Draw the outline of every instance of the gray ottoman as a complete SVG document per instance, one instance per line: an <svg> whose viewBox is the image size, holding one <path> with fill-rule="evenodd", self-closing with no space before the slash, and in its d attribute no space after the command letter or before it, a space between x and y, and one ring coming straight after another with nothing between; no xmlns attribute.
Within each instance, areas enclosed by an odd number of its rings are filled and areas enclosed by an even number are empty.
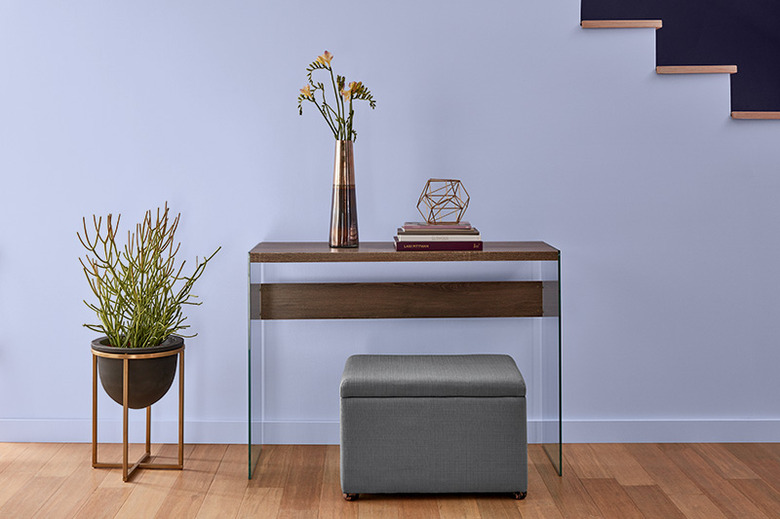
<svg viewBox="0 0 780 519"><path fill-rule="evenodd" d="M525 382L512 358L506 355L354 355L347 360L340 386L341 420L341 484L345 499L351 500L361 493L445 493L510 492L521 500L527 492L527 444Z"/></svg>

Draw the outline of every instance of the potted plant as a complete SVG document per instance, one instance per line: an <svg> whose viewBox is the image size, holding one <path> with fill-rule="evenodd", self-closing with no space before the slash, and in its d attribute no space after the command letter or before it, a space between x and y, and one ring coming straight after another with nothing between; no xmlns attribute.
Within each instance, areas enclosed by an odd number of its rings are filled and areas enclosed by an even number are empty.
<svg viewBox="0 0 780 519"><path fill-rule="evenodd" d="M298 112L302 115L304 101L313 103L325 120L335 139L335 154L329 242L330 247L357 247L359 243L358 234L353 147L357 134L353 126L354 113L353 101L367 101L371 109L375 109L376 103L371 92L360 82L348 82L344 76L334 74L331 64L334 55L326 51L306 67L308 83L300 90L298 97ZM326 71L332 88L327 88L323 82L315 81L311 75L316 71ZM328 101L326 92L331 91L333 95L332 106Z"/></svg>
<svg viewBox="0 0 780 519"><path fill-rule="evenodd" d="M188 276L182 273L186 262L177 263L176 255L181 245L174 240L181 214L170 220L167 203L162 211L158 208L155 216L150 209L132 233L128 230L126 243L121 246L118 231L121 215L114 221L111 213L107 216L104 229L102 217L93 216L94 235L89 234L86 218L83 219L83 235L76 233L87 254L80 261L90 288L96 298L95 302L83 302L98 316L99 324L83 324L87 328L104 335L92 341L92 350L113 354L159 353L182 348L185 337L195 337L180 333L189 327L182 311L185 305L199 305L191 291L195 282L202 275L207 264L221 248L201 260L196 259L194 272ZM164 396L173 382L177 364L176 355L130 360L128 370L128 407L138 409L150 406ZM98 356L98 371L102 386L113 400L123 406L123 360Z"/></svg>

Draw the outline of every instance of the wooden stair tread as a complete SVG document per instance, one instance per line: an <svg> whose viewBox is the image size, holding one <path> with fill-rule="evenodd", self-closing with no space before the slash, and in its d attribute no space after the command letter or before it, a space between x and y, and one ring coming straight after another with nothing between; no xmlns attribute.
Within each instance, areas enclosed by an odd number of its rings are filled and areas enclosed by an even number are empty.
<svg viewBox="0 0 780 519"><path fill-rule="evenodd" d="M737 73L737 65L685 65L681 66L656 66L656 73L661 74L683 74L712 73L723 73L732 74Z"/></svg>
<svg viewBox="0 0 780 519"><path fill-rule="evenodd" d="M581 20L581 28L651 28L658 29L662 28L662 20L658 19L645 19L641 20Z"/></svg>
<svg viewBox="0 0 780 519"><path fill-rule="evenodd" d="M730 116L734 119L751 120L780 120L780 112L776 111L732 111Z"/></svg>
<svg viewBox="0 0 780 519"><path fill-rule="evenodd" d="M581 0L580 19L582 28L645 27L653 20L662 20L662 31L656 32L655 52L658 74L740 74L731 78L730 91L731 111L735 112L735 118L775 118L770 112L780 111L780 68L773 65L780 54L780 39L774 37L780 24L780 2L773 0L757 0L751 9L742 9L734 2L681 2L677 0ZM689 67L671 67L671 65L690 65ZM758 112L755 114L742 114L738 112ZM710 64L719 66L696 66Z"/></svg>

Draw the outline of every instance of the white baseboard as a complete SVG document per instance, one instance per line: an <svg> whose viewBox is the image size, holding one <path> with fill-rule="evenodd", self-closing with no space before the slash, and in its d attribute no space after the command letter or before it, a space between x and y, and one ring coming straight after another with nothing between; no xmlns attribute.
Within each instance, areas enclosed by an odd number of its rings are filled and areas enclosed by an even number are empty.
<svg viewBox="0 0 780 519"><path fill-rule="evenodd" d="M339 421L322 421L320 422L266 422L263 428L264 434L263 443L268 444L339 444Z"/></svg>
<svg viewBox="0 0 780 519"><path fill-rule="evenodd" d="M780 442L780 419L696 420L678 420L568 420L564 422L563 437L565 443L730 443L753 442Z"/></svg>
<svg viewBox="0 0 780 519"><path fill-rule="evenodd" d="M563 425L563 443L701 443L780 442L780 420L583 420L579 421L565 421ZM264 429L265 436L264 442L270 444L339 444L339 422L266 422ZM542 430L543 421L529 420L528 427L528 443L543 443Z"/></svg>
<svg viewBox="0 0 780 519"><path fill-rule="evenodd" d="M0 423L0 442L49 442L80 443L92 441L91 420L54 420L2 419ZM247 422L225 422L185 421L184 428L184 443L246 443L248 434ZM178 421L153 421L151 436L153 443L176 443L178 439ZM98 430L98 442L103 443L120 443L122 439L122 421L101 421ZM145 422L141 420L131 420L129 426L129 438L131 443L144 442Z"/></svg>
<svg viewBox="0 0 780 519"><path fill-rule="evenodd" d="M563 423L563 443L648 443L691 442L714 443L737 442L780 442L780 420L568 420ZM1 419L0 424L0 442L91 442L91 420L51 420ZM335 421L303 422L274 422L265 422L263 444L339 444L339 423ZM185 443L247 443L248 429L245 421L224 422L186 421L185 426ZM175 443L177 439L177 423L173 421L152 422L152 442L157 443ZM121 421L100 421L98 436L100 442L121 443ZM130 426L130 442L143 442L144 429L142 420L132 420ZM528 431L529 443L541 443L541 421L530 420Z"/></svg>

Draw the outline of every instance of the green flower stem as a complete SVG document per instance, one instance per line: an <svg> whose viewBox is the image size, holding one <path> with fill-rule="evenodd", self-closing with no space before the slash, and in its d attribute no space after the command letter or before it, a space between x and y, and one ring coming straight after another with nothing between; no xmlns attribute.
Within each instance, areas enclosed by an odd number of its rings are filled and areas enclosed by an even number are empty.
<svg viewBox="0 0 780 519"><path fill-rule="evenodd" d="M341 104L338 102L340 96L336 84L333 72L332 67L328 66L327 68L330 74L332 85L334 91L338 113L338 118L340 121L344 121L343 104L343 100ZM342 125L339 125L339 134L342 129ZM337 135L337 139L338 141L341 135Z"/></svg>
<svg viewBox="0 0 780 519"><path fill-rule="evenodd" d="M333 112L332 108L328 104L326 99L324 90L324 86L320 84L323 87L318 89L322 92L322 105L323 109L329 110ZM334 130L337 125L338 117L336 113L336 121L334 122L331 116L327 112L323 112L323 116L325 116L327 121L331 124L331 126ZM312 95L312 100L316 103L316 98Z"/></svg>
<svg viewBox="0 0 780 519"><path fill-rule="evenodd" d="M325 111L320 106L316 101L317 100L312 98L311 101L313 102L325 119L328 125L333 133L335 138L338 139L338 135L333 123L331 122L330 118ZM332 111L332 110L326 103L323 105Z"/></svg>
<svg viewBox="0 0 780 519"><path fill-rule="evenodd" d="M349 115L347 125L348 123L347 136L348 134L348 139L351 139L353 135L353 131L352 127L353 117L354 113L352 105L353 101L353 97L351 94L349 102Z"/></svg>

